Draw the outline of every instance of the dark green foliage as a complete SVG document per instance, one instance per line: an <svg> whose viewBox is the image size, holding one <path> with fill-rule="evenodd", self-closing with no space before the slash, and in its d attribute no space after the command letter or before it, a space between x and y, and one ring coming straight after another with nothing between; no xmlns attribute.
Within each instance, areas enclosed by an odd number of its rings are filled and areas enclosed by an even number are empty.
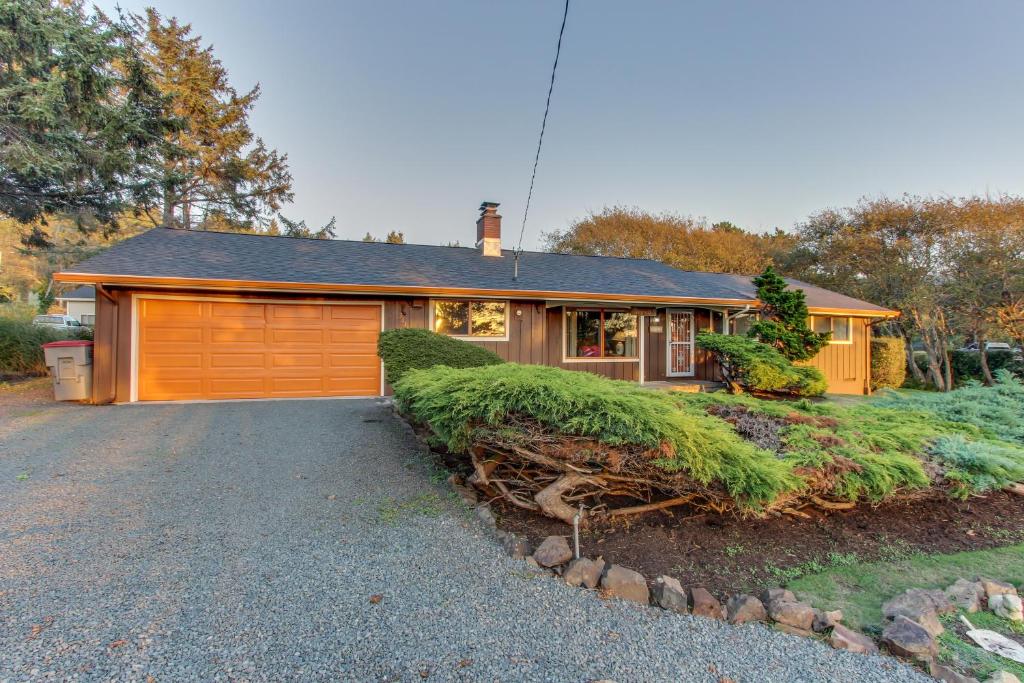
<svg viewBox="0 0 1024 683"><path fill-rule="evenodd" d="M408 370L429 368L439 365L457 368L465 368L499 364L504 362L500 357L488 350L469 342L434 333L427 329L390 329L379 336L378 352L384 364L387 381L394 385Z"/></svg>
<svg viewBox="0 0 1024 683"><path fill-rule="evenodd" d="M588 373L510 363L501 365L463 370L442 367L406 373L393 387L401 409L419 423L429 424L435 435L452 450L459 453L469 447L475 425L502 426L510 415L525 416L562 434L592 437L609 445L636 445L660 454L651 463L668 473L681 472L703 484L719 484L743 506L757 508L802 485L791 466L738 437L728 424L701 411L681 410L669 394L640 388L632 383L614 381Z"/></svg>
<svg viewBox="0 0 1024 683"><path fill-rule="evenodd" d="M745 390L809 396L820 395L826 391L827 383L822 373L815 367L794 365L773 347L751 338L707 332L697 334L697 344L714 355L728 381L737 383Z"/></svg>
<svg viewBox="0 0 1024 683"><path fill-rule="evenodd" d="M762 274L754 278L753 282L757 289L757 297L761 303L761 318L751 326L747 335L775 348L787 359L795 361L812 359L828 342L830 335L814 333L808 326L808 312L804 292L799 289L789 289L784 279L769 266Z"/></svg>
<svg viewBox="0 0 1024 683"><path fill-rule="evenodd" d="M981 353L974 351L957 351L952 352L951 356L954 379L961 383L971 380L983 380L983 373L981 367ZM1024 359L1010 351L987 351L987 361L992 374L1004 368L1024 380Z"/></svg>
<svg viewBox="0 0 1024 683"><path fill-rule="evenodd" d="M27 224L44 218L46 214L88 212L103 225L114 225L117 214L129 203L144 203L154 189L139 178L139 171L149 163L157 141L174 124L164 113L164 101L155 88L127 27L84 12L80 2L67 3L50 0L0 1L0 128L3 132L0 148L0 212ZM25 239L31 245L45 246L49 240L39 222Z"/></svg>
<svg viewBox="0 0 1024 683"><path fill-rule="evenodd" d="M40 345L49 342L67 339L69 335L57 329L34 325L29 322L0 317L0 373L14 375L32 375L41 376L47 373L43 351ZM81 333L76 333L75 338L91 338L91 331L84 327Z"/></svg>
<svg viewBox="0 0 1024 683"><path fill-rule="evenodd" d="M904 340L898 337L876 337L871 340L871 389L875 390L881 388L898 388L904 384L907 372L907 363Z"/></svg>

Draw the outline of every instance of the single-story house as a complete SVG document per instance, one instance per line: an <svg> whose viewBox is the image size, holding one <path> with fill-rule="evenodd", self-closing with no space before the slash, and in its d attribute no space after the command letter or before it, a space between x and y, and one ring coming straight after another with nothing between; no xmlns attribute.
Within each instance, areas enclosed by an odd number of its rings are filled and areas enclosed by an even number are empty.
<svg viewBox="0 0 1024 683"><path fill-rule="evenodd" d="M157 228L132 238L56 276L57 281L95 285L97 294L93 395L94 402L383 395L388 392L375 346L381 330L406 327L427 328L476 343L511 361L547 365L639 382L686 379L718 381L717 365L693 342L697 329L742 333L758 303L750 277L680 270L652 260L525 252L518 257L501 247L501 217L494 202L481 205L475 248L303 239ZM832 392L861 394L869 391L871 322L894 316L894 311L795 280L792 284L805 290L814 329L832 331L832 341L812 362L825 372Z"/></svg>
<svg viewBox="0 0 1024 683"><path fill-rule="evenodd" d="M84 325L94 325L96 312L95 299L95 288L90 285L83 285L59 296L55 299L58 304L64 307L65 314L74 318Z"/></svg>

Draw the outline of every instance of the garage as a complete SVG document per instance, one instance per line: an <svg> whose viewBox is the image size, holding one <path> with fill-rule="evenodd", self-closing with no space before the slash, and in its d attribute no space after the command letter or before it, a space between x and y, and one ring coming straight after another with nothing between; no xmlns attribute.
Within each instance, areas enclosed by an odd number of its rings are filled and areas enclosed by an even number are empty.
<svg viewBox="0 0 1024 683"><path fill-rule="evenodd" d="M381 304L305 302L253 299L192 298L169 296L137 296L135 303L135 320L134 387L137 400L179 400L373 396L381 395L381 368L376 346L382 319Z"/></svg>

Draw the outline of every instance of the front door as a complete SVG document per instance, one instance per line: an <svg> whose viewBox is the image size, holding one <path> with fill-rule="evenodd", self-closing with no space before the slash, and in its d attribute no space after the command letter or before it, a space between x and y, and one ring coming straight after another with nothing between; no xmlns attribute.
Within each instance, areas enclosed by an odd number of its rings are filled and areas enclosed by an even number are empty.
<svg viewBox="0 0 1024 683"><path fill-rule="evenodd" d="M667 365L667 377L694 377L694 315L692 311L668 311L667 351L668 358Z"/></svg>

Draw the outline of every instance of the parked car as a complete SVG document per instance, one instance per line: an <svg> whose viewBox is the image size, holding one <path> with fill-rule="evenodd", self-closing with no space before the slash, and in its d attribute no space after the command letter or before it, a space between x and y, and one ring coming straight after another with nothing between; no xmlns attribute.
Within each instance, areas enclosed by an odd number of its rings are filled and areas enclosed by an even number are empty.
<svg viewBox="0 0 1024 683"><path fill-rule="evenodd" d="M79 328L83 327L80 321L69 315L57 314L36 315L33 321L33 325L52 328L68 332L76 331Z"/></svg>
<svg viewBox="0 0 1024 683"><path fill-rule="evenodd" d="M985 342L985 348L987 353L998 352L1002 352L1011 353L1018 356L1021 355L1021 348L1011 347L1010 343L1002 342ZM977 353L980 349L978 342L972 342L959 349L960 352L972 352Z"/></svg>

